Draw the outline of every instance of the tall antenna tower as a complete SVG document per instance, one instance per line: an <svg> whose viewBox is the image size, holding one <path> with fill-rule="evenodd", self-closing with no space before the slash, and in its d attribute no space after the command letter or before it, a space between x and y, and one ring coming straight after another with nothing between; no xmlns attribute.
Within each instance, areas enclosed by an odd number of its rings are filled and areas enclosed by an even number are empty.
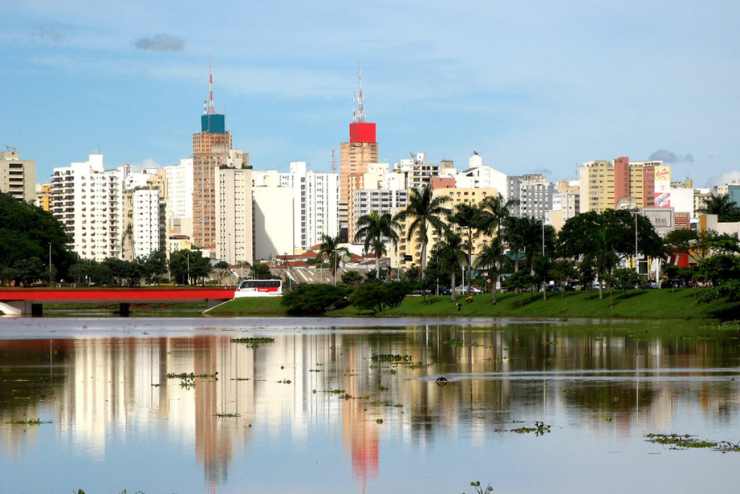
<svg viewBox="0 0 740 494"><path fill-rule="evenodd" d="M365 113L364 102L364 98L362 86L362 74L360 69L358 67L358 74L357 72L358 82L358 87L354 97L355 108L353 114L353 122L361 122L365 121L366 114Z"/></svg>
<svg viewBox="0 0 740 494"><path fill-rule="evenodd" d="M207 109L206 114L214 114L215 112L214 84L213 72L210 63L209 66L209 81L208 88L209 86L208 96Z"/></svg>
<svg viewBox="0 0 740 494"><path fill-rule="evenodd" d="M332 149L331 152L331 171L332 173L336 173L336 164L335 149Z"/></svg>

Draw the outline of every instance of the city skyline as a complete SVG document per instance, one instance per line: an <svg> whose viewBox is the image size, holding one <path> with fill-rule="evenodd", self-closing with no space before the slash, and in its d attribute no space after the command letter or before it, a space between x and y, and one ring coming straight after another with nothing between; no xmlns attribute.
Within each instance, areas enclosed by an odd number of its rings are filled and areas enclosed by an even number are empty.
<svg viewBox="0 0 740 494"><path fill-rule="evenodd" d="M222 16L196 15L199 7L187 5L165 22L166 5L154 7L138 2L104 8L79 2L9 2L0 11L9 22L0 41L0 48L14 77L5 81L10 95L5 110L16 116L0 124L7 145L15 146L23 156L37 160L39 182L53 167L75 161L97 147L114 163L174 163L187 156L206 90L208 65L212 62L216 77L216 108L228 116L235 147L249 152L256 169L286 169L290 161L307 161L315 171L328 171L331 151L346 139L358 64L362 67L369 120L377 121L382 161L393 162L413 151L424 151L433 160L452 159L461 164L476 149L494 166L512 175L548 170L551 179L576 177L576 167L587 160L626 155L645 160L664 148L677 178L691 175L701 185L724 173L737 174L733 129L738 127L738 104L727 81L734 79L732 11L739 8L726 1L689 9L688 3L672 3L670 12L658 1L646 6L600 7L576 5L564 13L554 6L527 7L465 6L418 4L364 6L339 15L328 5L295 8L282 19L280 6L227 6L230 18L246 20L249 29ZM383 28L362 25L367 18L383 19ZM185 18L198 18L202 28L194 31ZM391 23L397 36L378 35ZM545 17L552 31L537 30ZM274 32L261 26L276 21Z"/></svg>

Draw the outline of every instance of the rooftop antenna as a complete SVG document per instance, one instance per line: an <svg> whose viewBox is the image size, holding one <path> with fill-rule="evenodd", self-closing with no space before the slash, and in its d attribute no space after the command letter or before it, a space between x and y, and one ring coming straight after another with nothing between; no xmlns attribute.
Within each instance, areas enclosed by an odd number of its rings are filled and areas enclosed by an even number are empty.
<svg viewBox="0 0 740 494"><path fill-rule="evenodd" d="M209 89L208 93L207 110L207 114L215 114L214 82L213 73L211 64L209 64L209 83L208 85Z"/></svg>
<svg viewBox="0 0 740 494"><path fill-rule="evenodd" d="M359 67L357 74L358 80L358 87L354 97L355 108L353 114L353 122L361 122L365 121L364 97L362 87L362 75L361 70Z"/></svg>
<svg viewBox="0 0 740 494"><path fill-rule="evenodd" d="M336 166L335 149L332 149L331 152L331 171L332 173L336 173Z"/></svg>

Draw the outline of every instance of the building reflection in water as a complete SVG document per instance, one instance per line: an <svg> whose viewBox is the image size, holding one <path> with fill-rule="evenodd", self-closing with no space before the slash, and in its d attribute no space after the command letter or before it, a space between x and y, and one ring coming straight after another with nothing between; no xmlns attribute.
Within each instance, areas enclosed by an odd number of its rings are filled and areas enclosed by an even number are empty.
<svg viewBox="0 0 740 494"><path fill-rule="evenodd" d="M258 430L276 437L288 431L293 443L307 442L314 426L338 427L355 475L363 489L379 472L382 436L424 449L439 434L468 435L474 443L483 444L508 423L557 417L599 433L629 436L633 430L669 430L679 407L696 407L708 420L726 424L738 417L738 384L734 380L740 349L720 336L651 337L624 332L592 333L555 327L486 328L435 326L416 326L393 330L301 331L274 334L275 342L254 348L231 342L231 336L221 332L212 336L0 341L0 418L4 423L18 417L47 417L53 420L61 439L101 462L112 439L149 431L166 434L169 440L193 451L210 485L216 486L228 479L228 468L234 456L247 447ZM0 428L1 449L14 457L37 439L34 429ZM179 379L167 379L167 373L217 374L218 379L197 379L194 388L182 387ZM372 363L372 354L409 355L413 366ZM439 387L430 376L448 375L453 383ZM237 414L236 418L220 418L218 414Z"/></svg>

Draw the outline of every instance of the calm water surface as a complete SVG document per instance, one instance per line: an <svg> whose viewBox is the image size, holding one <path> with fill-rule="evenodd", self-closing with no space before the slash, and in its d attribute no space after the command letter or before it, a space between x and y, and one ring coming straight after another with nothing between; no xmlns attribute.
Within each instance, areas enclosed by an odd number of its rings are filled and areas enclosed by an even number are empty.
<svg viewBox="0 0 740 494"><path fill-rule="evenodd" d="M625 323L300 319L0 319L0 493L67 493L82 487L90 494L140 490L146 493L353 493L462 493L473 479L492 484L497 493L681 493L734 492L740 483L740 454L706 450L676 450L644 441L646 432L687 433L714 440L740 441L740 334L736 331L686 327L678 323ZM539 420L551 425L551 433L540 436L510 432ZM271 336L276 340L253 348L230 340L236 336ZM217 378L197 378L192 387L167 373L217 374ZM376 363L373 355L403 355L408 364ZM17 425L8 422L37 417L51 424ZM450 382L443 386L434 381L443 374Z"/></svg>

